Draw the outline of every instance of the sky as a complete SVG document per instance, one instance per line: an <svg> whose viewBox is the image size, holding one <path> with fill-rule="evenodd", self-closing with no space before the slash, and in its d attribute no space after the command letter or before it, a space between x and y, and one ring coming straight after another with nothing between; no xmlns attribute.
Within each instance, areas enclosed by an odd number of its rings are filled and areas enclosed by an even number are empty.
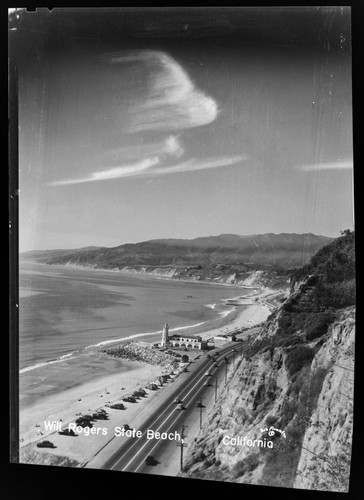
<svg viewBox="0 0 364 500"><path fill-rule="evenodd" d="M307 233L338 237L342 229L353 228L353 177L350 17L350 8L272 8L165 9L56 9L51 13L25 14L20 20L10 45L18 71L19 123L19 252L36 249L77 248L88 246L113 246L161 238L191 238L222 234Z"/></svg>

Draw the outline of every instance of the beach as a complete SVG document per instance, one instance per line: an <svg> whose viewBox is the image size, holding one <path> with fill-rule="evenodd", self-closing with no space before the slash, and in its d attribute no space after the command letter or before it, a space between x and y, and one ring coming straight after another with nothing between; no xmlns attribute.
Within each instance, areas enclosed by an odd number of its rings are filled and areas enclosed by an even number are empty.
<svg viewBox="0 0 364 500"><path fill-rule="evenodd" d="M80 436L76 439L64 438L46 430L44 422L62 421L65 425L69 422L74 422L78 415L91 413L100 408L107 408L110 417L105 425L110 428L131 421L137 417L143 409L146 413L151 400L158 397L159 391L149 391L148 398L139 401L137 405L128 405L127 409L122 411L108 409L107 405L120 402L124 396L129 395L136 389L144 387L163 373L170 372L172 378L178 376L178 372L164 366L116 358L106 355L99 346L82 353L76 358L65 359L61 362L45 366L23 373L20 378L20 423L19 434L23 460L41 460L42 453L37 452L38 458L34 458L35 448L34 443L52 433L52 442L55 438L58 442L56 450L46 450L55 456L64 455L81 463L93 456L107 441L107 436L98 435L92 437ZM219 335L251 328L264 322L275 306L272 302L278 293L271 290L256 290L247 297L240 296L230 299L230 305L236 309L236 314L223 330L218 328L200 333L201 338L207 340ZM140 345L147 346L154 342L155 338L149 340L144 338Z"/></svg>
<svg viewBox="0 0 364 500"><path fill-rule="evenodd" d="M152 403L164 389L159 385L159 391L151 391L136 404L126 404L126 410L109 409L109 405L120 402L138 388L144 388L163 374L168 373L173 381L179 377L179 369L167 363L119 358L106 354L105 350L129 343L148 349L154 344L161 341L162 318L170 321L170 334L199 336L212 345L214 337L241 332L264 322L276 305L276 297L283 292L244 286L234 286L225 284L193 283L147 277L129 276L123 273L45 266L34 266L26 269L22 279L21 300L22 323L20 343L24 362L20 367L19 386L19 434L21 450L21 462L42 463L50 457L66 456L79 465L90 459L107 441L107 436L99 435L87 438L81 434L75 439L65 438L48 428L46 422L61 422L64 426L76 420L79 415L90 414L101 408L107 409L110 418L102 424L111 428L147 415ZM34 444L48 436L58 447L43 454ZM187 353L190 359L201 354L201 350Z"/></svg>

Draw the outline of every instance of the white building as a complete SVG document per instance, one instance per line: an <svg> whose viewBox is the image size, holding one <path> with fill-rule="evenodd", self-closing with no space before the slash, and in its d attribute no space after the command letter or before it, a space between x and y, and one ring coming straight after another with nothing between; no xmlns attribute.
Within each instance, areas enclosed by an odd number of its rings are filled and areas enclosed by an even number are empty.
<svg viewBox="0 0 364 500"><path fill-rule="evenodd" d="M169 345L172 347L186 349L184 348L191 349L207 349L207 342L202 340L202 337L198 336L186 336L172 335L169 339Z"/></svg>
<svg viewBox="0 0 364 500"><path fill-rule="evenodd" d="M227 335L219 335L214 337L214 341L221 342L227 342L229 339Z"/></svg>

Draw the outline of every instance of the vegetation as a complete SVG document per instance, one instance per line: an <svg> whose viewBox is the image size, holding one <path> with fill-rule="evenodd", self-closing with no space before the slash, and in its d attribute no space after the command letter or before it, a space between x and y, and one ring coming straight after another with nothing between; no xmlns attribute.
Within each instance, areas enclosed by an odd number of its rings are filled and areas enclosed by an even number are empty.
<svg viewBox="0 0 364 500"><path fill-rule="evenodd" d="M294 279L300 280L309 275L317 277L317 281L314 285L312 296L314 306L320 310L328 308L340 308L349 306L355 304L356 285L355 284L355 235L354 231L344 230L341 236L328 245L322 248L311 258L310 262L299 270L295 272Z"/></svg>
<svg viewBox="0 0 364 500"><path fill-rule="evenodd" d="M291 336L298 332L305 332L306 340L311 340L320 337L326 333L329 325L333 322L336 317L334 313L329 311L321 312L297 312L287 313L284 309L279 318L277 335L286 336Z"/></svg>
<svg viewBox="0 0 364 500"><path fill-rule="evenodd" d="M293 348L288 354L285 361L286 366L290 376L292 377L296 372L300 371L303 367L311 362L314 356L315 352L312 348L302 345L298 345Z"/></svg>
<svg viewBox="0 0 364 500"><path fill-rule="evenodd" d="M320 346L326 342L329 329L334 322L344 317L343 311L337 310L355 304L355 272L354 233L346 230L339 238L317 252L308 264L294 274L298 287L293 284L291 296L278 311L272 313L261 330L261 338L251 343L245 359L246 370L239 375L242 384L251 384L243 404L237 408L233 418L236 423L244 427L256 419L263 417L267 428L271 426L285 430L286 438L277 432L273 435L274 445L272 449L261 449L258 453L231 464L232 468L226 478L249 482L250 473L259 467L259 483L271 486L292 487L297 477L297 469L303 449L315 456L314 464L300 472L309 488L337 491L346 491L349 476L350 446L343 442L342 453L334 456L329 453L315 455L304 439L307 429L327 424L317 421L316 407L327 375L335 362L335 358L326 357L324 366L316 366L312 361ZM288 386L283 394L277 387L275 377L284 362L289 379ZM263 364L263 373L252 375L249 364L253 356ZM331 426L323 435L331 439L333 433ZM354 356L354 349L352 345L347 350L347 356ZM213 468L208 468L208 474L213 474ZM264 368L266 361L270 370ZM351 367L341 366L350 371ZM243 458L237 454L236 460ZM261 374L260 382L255 385ZM340 415L344 422L346 417Z"/></svg>
<svg viewBox="0 0 364 500"><path fill-rule="evenodd" d="M234 479L236 479L241 476L247 473L251 472L257 468L260 462L258 455L259 454L252 454L242 460L238 461L235 465L233 469L233 475Z"/></svg>
<svg viewBox="0 0 364 500"><path fill-rule="evenodd" d="M298 347L321 338L327 333L329 326L337 319L337 309L355 304L355 251L354 247L355 237L354 231L345 230L340 237L321 249L313 256L308 264L293 273L294 280L301 282L299 291L293 294L283 305L279 313L272 313L267 320L271 322L277 319L277 332L273 337L263 339L254 343L249 352L250 356L280 347L289 348L294 346ZM302 358L300 361L296 360L292 365L290 371L292 375L309 361ZM305 351L300 349L288 359L288 365L297 356L302 356Z"/></svg>

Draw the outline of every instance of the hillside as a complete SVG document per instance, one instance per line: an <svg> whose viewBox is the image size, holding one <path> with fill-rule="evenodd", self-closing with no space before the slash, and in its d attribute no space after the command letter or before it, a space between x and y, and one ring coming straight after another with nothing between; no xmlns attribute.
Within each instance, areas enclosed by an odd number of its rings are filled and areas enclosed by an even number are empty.
<svg viewBox="0 0 364 500"><path fill-rule="evenodd" d="M261 235L242 236L229 234L189 240L171 239L154 240L133 244L127 244L111 248L99 247L90 247L74 250L59 250L26 252L20 255L20 260L39 262L48 264L75 265L103 269L122 269L127 266L138 270L138 266L157 267L163 267L168 266L181 271L181 268L190 267L207 270L211 270L217 266L240 266L236 271L228 269L228 274L235 272L266 268L291 269L305 264L314 253L333 239L323 236L317 236L310 233L302 234L275 234L270 233Z"/></svg>
<svg viewBox="0 0 364 500"><path fill-rule="evenodd" d="M188 454L183 475L196 478L275 486L344 492L348 490L353 419L353 397L355 330L355 262L354 233L348 232L317 252L308 265L296 272L292 279L291 294L279 309L272 314L251 343L248 355L242 358L233 371L230 367L230 377L196 441ZM226 444L223 436L245 436L250 440L268 438L274 444L270 448Z"/></svg>

